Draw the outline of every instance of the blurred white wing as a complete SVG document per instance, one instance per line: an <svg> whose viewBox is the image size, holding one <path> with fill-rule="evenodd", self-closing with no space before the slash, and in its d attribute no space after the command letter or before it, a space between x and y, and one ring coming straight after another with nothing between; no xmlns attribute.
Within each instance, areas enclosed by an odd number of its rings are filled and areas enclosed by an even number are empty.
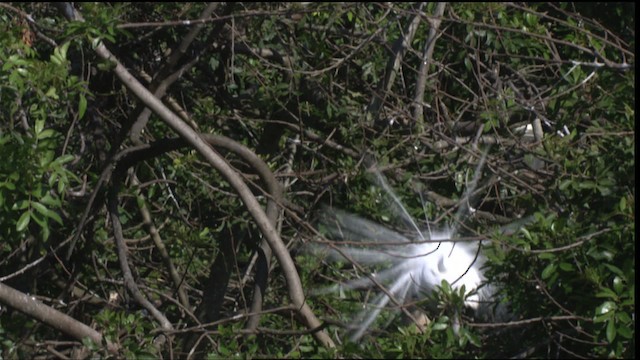
<svg viewBox="0 0 640 360"><path fill-rule="evenodd" d="M375 287L380 284L386 288L356 317L354 329L351 339L356 342L368 329L384 307L391 301L400 306L407 296L419 296L431 291L445 280L455 289L464 286L467 292L475 291L465 299L465 305L476 310L477 314L488 314L486 302L493 299L496 289L492 286L483 286L485 279L482 268L485 260L480 251L480 242L454 242L456 227L435 230L427 223L427 231L422 231L416 222L410 215L398 197L390 187L384 177L374 166L369 171L375 184L381 187L394 216L408 227L407 236L374 222L344 211L326 207L319 213L318 226L330 238L338 241L330 243L318 243L307 246L307 251L330 261L340 261L353 262L359 265L372 265L389 264L387 269L313 292L319 294L337 291L343 288L354 289ZM486 151L481 158L473 178L462 197L456 218L461 222L473 210L469 204L471 196L477 184L480 171L486 157Z"/></svg>

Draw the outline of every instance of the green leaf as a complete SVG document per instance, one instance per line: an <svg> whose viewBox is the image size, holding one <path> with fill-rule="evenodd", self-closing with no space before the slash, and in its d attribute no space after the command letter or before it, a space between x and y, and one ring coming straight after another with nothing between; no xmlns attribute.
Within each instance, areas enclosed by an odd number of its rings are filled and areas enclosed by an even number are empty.
<svg viewBox="0 0 640 360"><path fill-rule="evenodd" d="M31 201L31 206L37 211L43 215L45 215L45 217L48 210L49 212L49 209L41 203L39 202L33 201L32 203Z"/></svg>
<svg viewBox="0 0 640 360"><path fill-rule="evenodd" d="M29 207L29 201L25 200L19 200L12 206L12 210L21 210L25 209Z"/></svg>
<svg viewBox="0 0 640 360"><path fill-rule="evenodd" d="M50 61L57 65L62 65L66 62L67 58L67 54L70 43L71 42L67 42L62 45L55 48L53 53L50 58Z"/></svg>
<svg viewBox="0 0 640 360"><path fill-rule="evenodd" d="M78 118L81 119L84 117L87 107L87 100L85 96L84 95L80 95L78 113Z"/></svg>
<svg viewBox="0 0 640 360"><path fill-rule="evenodd" d="M37 139L40 140L42 140L50 137L54 135L55 135L55 131L51 129L47 129L45 130L44 130L37 135Z"/></svg>
<svg viewBox="0 0 640 360"><path fill-rule="evenodd" d="M602 315L607 314L613 311L617 308L615 303L611 301L606 301L598 307L596 311L596 315Z"/></svg>
<svg viewBox="0 0 640 360"><path fill-rule="evenodd" d="M448 324L444 323L435 323L432 327L433 330L435 331L439 331L444 330L448 328Z"/></svg>
<svg viewBox="0 0 640 360"><path fill-rule="evenodd" d="M585 182L578 183L578 188L581 189L591 189L596 188L596 183L592 181L583 181Z"/></svg>
<svg viewBox="0 0 640 360"><path fill-rule="evenodd" d="M67 176L62 176L58 182L57 189L58 194L62 194L64 191L66 187L68 180L66 177Z"/></svg>
<svg viewBox="0 0 640 360"><path fill-rule="evenodd" d="M470 60L468 56L464 58L464 65L467 70L470 71L472 70L472 65Z"/></svg>
<svg viewBox="0 0 640 360"><path fill-rule="evenodd" d="M106 60L104 60L97 65L97 66L99 70L107 72L112 70L116 68L117 67L117 63L114 61Z"/></svg>
<svg viewBox="0 0 640 360"><path fill-rule="evenodd" d="M54 163L58 165L63 165L75 159L74 155L70 154L66 154L64 155L63 155L54 160Z"/></svg>
<svg viewBox="0 0 640 360"><path fill-rule="evenodd" d="M621 311L617 312L616 313L616 319L621 322L621 323L626 324L631 322L631 318L628 313Z"/></svg>
<svg viewBox="0 0 640 360"><path fill-rule="evenodd" d="M556 265L555 263L551 263L543 270L541 275L542 279L548 279L556 270Z"/></svg>
<svg viewBox="0 0 640 360"><path fill-rule="evenodd" d="M481 342L478 336L469 331L467 331L465 332L465 336L469 341L470 343L477 347L481 347Z"/></svg>
<svg viewBox="0 0 640 360"><path fill-rule="evenodd" d="M50 235L50 230L48 226L43 226L41 229L42 238L44 241L48 240L48 238Z"/></svg>
<svg viewBox="0 0 640 360"><path fill-rule="evenodd" d="M45 95L46 96L56 100L60 99L57 93L57 89L53 86L49 88Z"/></svg>
<svg viewBox="0 0 640 360"><path fill-rule="evenodd" d="M61 206L61 202L59 198L53 196L49 193L47 193L44 197L39 200L41 203L47 205L55 207L59 207Z"/></svg>
<svg viewBox="0 0 640 360"><path fill-rule="evenodd" d="M538 256L539 259L544 260L554 259L555 258L555 254L550 252L542 252L544 253L539 253Z"/></svg>
<svg viewBox="0 0 640 360"><path fill-rule="evenodd" d="M613 287L616 293L619 294L623 291L624 285L622 278L618 276L616 276L613 280Z"/></svg>
<svg viewBox="0 0 640 360"><path fill-rule="evenodd" d="M45 121L42 119L38 119L40 120L36 120L35 126L34 131L35 129L35 134L37 135L41 133L44 127Z"/></svg>
<svg viewBox="0 0 640 360"><path fill-rule="evenodd" d="M48 225L45 217L38 212L32 212L31 214L31 218L39 225L41 229L48 228Z"/></svg>
<svg viewBox="0 0 640 360"><path fill-rule="evenodd" d="M633 331L627 326L621 326L617 328L617 333L621 336L627 339L631 339L633 336Z"/></svg>
<svg viewBox="0 0 640 360"><path fill-rule="evenodd" d="M8 182L8 181L6 182L0 182L0 187L3 187L9 190L15 190L15 184L12 182Z"/></svg>
<svg viewBox="0 0 640 360"><path fill-rule="evenodd" d="M617 275L623 278L625 278L625 274L624 273L621 269L614 265L605 263L604 266Z"/></svg>
<svg viewBox="0 0 640 360"><path fill-rule="evenodd" d="M561 262L559 265L559 268L564 271L569 272L573 271L574 270L574 266L570 263L565 262Z"/></svg>
<svg viewBox="0 0 640 360"><path fill-rule="evenodd" d="M59 53L61 58L65 60L67 59L67 54L70 44L70 42L67 42L57 48L55 49L59 49Z"/></svg>
<svg viewBox="0 0 640 360"><path fill-rule="evenodd" d="M600 292L596 293L596 295L595 296L599 298L608 298L617 299L618 297L616 293L610 289L608 288L602 288Z"/></svg>
<svg viewBox="0 0 640 360"><path fill-rule="evenodd" d="M615 323L614 319L612 319L608 321L606 329L606 337L607 339L610 343L614 341L616 336L616 330Z"/></svg>
<svg viewBox="0 0 640 360"><path fill-rule="evenodd" d="M562 190L560 191L565 191L573 181L574 180L566 180L562 182L558 185L558 189Z"/></svg>
<svg viewBox="0 0 640 360"><path fill-rule="evenodd" d="M595 324L596 323L600 323L608 321L613 317L615 313L614 312L610 312L602 315L595 316L593 320Z"/></svg>
<svg viewBox="0 0 640 360"><path fill-rule="evenodd" d="M59 66L62 65L63 61L59 56L59 55L54 52L55 53L50 56L50 61L54 64Z"/></svg>
<svg viewBox="0 0 640 360"><path fill-rule="evenodd" d="M209 233L210 231L208 227L205 227L199 234L199 238L201 239L205 239Z"/></svg>
<svg viewBox="0 0 640 360"><path fill-rule="evenodd" d="M30 215L30 211L26 211L28 212L23 213L19 219L16 224L16 229L18 232L22 232L28 225L30 221L31 217Z"/></svg>
<svg viewBox="0 0 640 360"><path fill-rule="evenodd" d="M144 197L140 196L136 196L136 200L138 208L142 209L146 207L146 203Z"/></svg>
<svg viewBox="0 0 640 360"><path fill-rule="evenodd" d="M53 187L53 186L58 178L58 173L54 172L55 173L52 173L48 180L48 183L49 187Z"/></svg>
<svg viewBox="0 0 640 360"><path fill-rule="evenodd" d="M449 294L451 293L451 287L449 283L445 280L443 279L441 282L441 288L443 293L448 295Z"/></svg>
<svg viewBox="0 0 640 360"><path fill-rule="evenodd" d="M62 220L61 218L56 212L49 209L46 206L39 202L32 202L32 205L34 209L44 216L52 219L61 225L62 225Z"/></svg>
<svg viewBox="0 0 640 360"><path fill-rule="evenodd" d="M526 238L530 241L532 240L532 237L530 233L527 229L523 227L519 230L524 234Z"/></svg>
<svg viewBox="0 0 640 360"><path fill-rule="evenodd" d="M627 203L626 196L624 196L620 198L619 204L619 208L621 212L623 212L625 211L627 207Z"/></svg>

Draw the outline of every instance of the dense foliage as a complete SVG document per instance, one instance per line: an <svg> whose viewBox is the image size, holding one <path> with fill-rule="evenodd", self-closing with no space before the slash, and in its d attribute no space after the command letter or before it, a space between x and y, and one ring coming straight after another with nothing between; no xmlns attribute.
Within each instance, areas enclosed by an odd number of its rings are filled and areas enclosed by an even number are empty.
<svg viewBox="0 0 640 360"><path fill-rule="evenodd" d="M70 4L4 3L0 5L0 281L0 338L3 358L110 356L219 357L635 357L635 4L602 3L578 4L422 3L80 3ZM382 192L368 181L363 163L374 157L414 219L431 219L436 226L451 222L484 151L488 154L472 198L474 213L460 225L466 240L483 242L489 280L499 286L515 317L507 323L486 323L467 315L454 324L454 314L463 313L462 293L445 284L439 292L405 305L428 316L423 331L410 321L386 312L358 344L347 342L348 323L370 295L360 290L311 296L313 291L360 275L360 264L329 264L300 250L303 245L324 240L313 225L321 206L334 206L391 226L392 210L381 201ZM263 228L230 178L210 165L189 142L174 141L176 129L161 112L145 110L146 103L129 81L139 81L186 124L199 133L225 136L205 138L241 176L261 205L278 204L266 213L295 262L296 274L286 273L281 253L268 266L258 254L267 246ZM60 329L8 300L7 285L76 320L75 329L84 324L98 331L103 343ZM299 276L307 305L323 324L321 329L308 329L311 322L295 304L293 279ZM262 300L252 306L266 265L270 270ZM337 347L328 347L310 334L321 330ZM269 175L279 180L283 197L269 187ZM262 158L271 169L267 177L256 164ZM499 232L514 222L525 226L515 231ZM136 78L127 80L118 71L120 64ZM113 53L112 59L100 55L101 43Z"/></svg>

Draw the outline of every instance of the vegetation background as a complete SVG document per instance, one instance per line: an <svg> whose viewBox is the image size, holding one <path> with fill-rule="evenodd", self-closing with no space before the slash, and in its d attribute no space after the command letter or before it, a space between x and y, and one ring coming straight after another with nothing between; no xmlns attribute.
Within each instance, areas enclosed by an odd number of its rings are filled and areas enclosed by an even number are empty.
<svg viewBox="0 0 640 360"><path fill-rule="evenodd" d="M3 358L159 357L167 358L354 357L635 357L635 5L631 3L386 3L0 3L0 340ZM330 265L298 251L302 245L322 238L314 229L314 213L328 204L386 224L391 214L381 201L382 194L367 181L361 163L366 156L374 156L414 218L449 224L482 152L491 144L474 196L477 211L462 227L466 241L484 240L489 280L499 283L517 318L507 323L483 323L464 315L459 332L453 332L452 314L460 310L463 295L444 286L432 300L412 303L430 319L422 332L413 324L385 315L358 344L345 342L346 326L369 295L359 291L309 297L311 291L360 274L359 264ZM496 229L532 215L532 221L522 230L501 236Z"/></svg>

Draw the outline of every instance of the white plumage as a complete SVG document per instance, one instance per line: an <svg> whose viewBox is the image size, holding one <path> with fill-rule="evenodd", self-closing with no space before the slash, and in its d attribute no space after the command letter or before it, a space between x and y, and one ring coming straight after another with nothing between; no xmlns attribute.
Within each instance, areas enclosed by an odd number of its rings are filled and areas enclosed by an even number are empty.
<svg viewBox="0 0 640 360"><path fill-rule="evenodd" d="M427 230L421 230L378 171L374 171L375 181L383 190L390 199L389 203L397 217L409 227L409 233L405 235L369 220L337 209L326 209L320 213L319 224L329 238L349 242L322 242L307 246L308 251L318 255L325 255L327 260L352 262L363 271L366 266L389 264L384 270L316 291L316 295L339 291L343 288L354 289L384 287L376 297L354 320L354 330L351 336L352 341L358 341L377 317L381 311L390 301L399 307L409 297L420 298L430 293L445 280L455 289L460 289L463 285L468 296L464 300L466 306L476 311L477 314L486 314L490 301L494 300L494 287L484 285L485 279L482 268L486 260L481 253L480 243L476 241L466 242L452 241L456 236L456 229L446 228L432 231L427 221ZM483 164L485 155L481 160L473 180L467 188L467 194L474 190L479 170ZM468 207L468 195L464 195L462 202ZM459 209L458 216L465 211Z"/></svg>

